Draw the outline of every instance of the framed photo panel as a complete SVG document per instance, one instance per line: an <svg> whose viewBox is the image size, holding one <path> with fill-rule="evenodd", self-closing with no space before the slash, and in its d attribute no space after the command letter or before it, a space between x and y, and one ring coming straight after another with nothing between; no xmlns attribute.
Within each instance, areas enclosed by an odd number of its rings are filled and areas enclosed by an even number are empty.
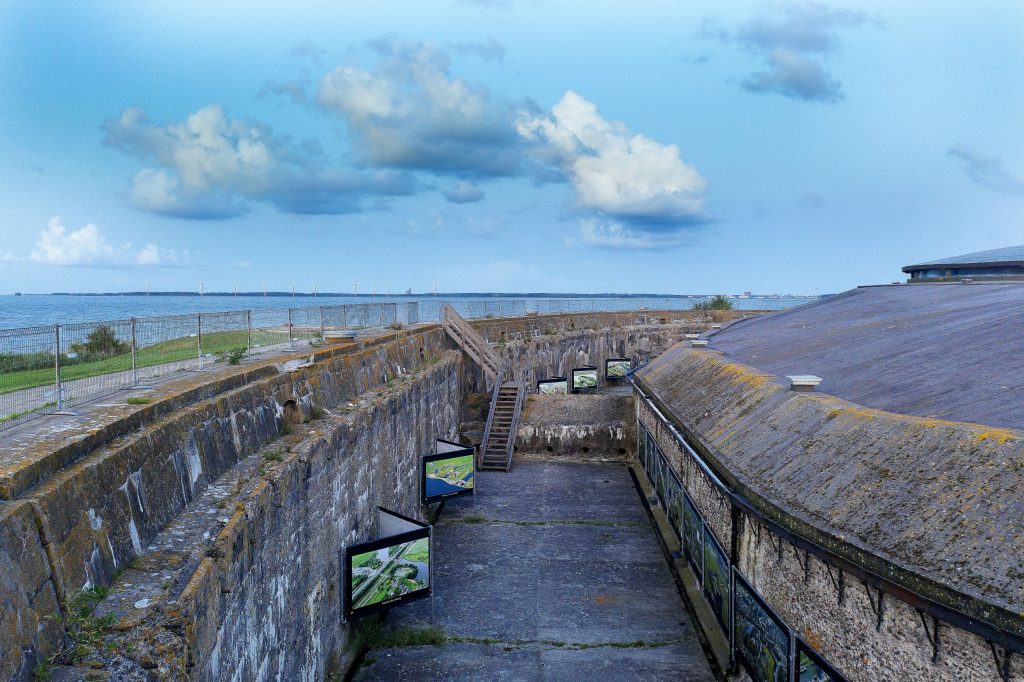
<svg viewBox="0 0 1024 682"><path fill-rule="evenodd" d="M618 380L626 378L627 373L631 370L631 360L624 358L619 358L615 359L606 359L606 379L611 380Z"/></svg>
<svg viewBox="0 0 1024 682"><path fill-rule="evenodd" d="M593 390L597 388L598 380L597 368L588 366L577 368L572 369L572 390L575 392Z"/></svg>
<svg viewBox="0 0 1024 682"><path fill-rule="evenodd" d="M444 440L437 439L434 454L424 455L421 459L421 502L426 503L438 501L449 497L475 492L475 448Z"/></svg>
<svg viewBox="0 0 1024 682"><path fill-rule="evenodd" d="M537 393L543 395L565 395L569 393L568 380L566 377L554 377L537 381Z"/></svg>
<svg viewBox="0 0 1024 682"><path fill-rule="evenodd" d="M345 583L344 604L346 617L356 617L429 595L431 588L431 526L383 508L379 508L378 514L381 536L375 540L345 547Z"/></svg>
<svg viewBox="0 0 1024 682"><path fill-rule="evenodd" d="M840 673L815 651L799 638L795 638L795 647L796 682L847 682L847 678Z"/></svg>
<svg viewBox="0 0 1024 682"><path fill-rule="evenodd" d="M734 597L735 601L734 646L737 658L755 682L785 682L790 680L790 634L784 623L760 597L738 571L734 571Z"/></svg>
<svg viewBox="0 0 1024 682"><path fill-rule="evenodd" d="M704 546L702 587L705 596L728 639L731 625L731 574L729 561L726 554L705 521L703 534Z"/></svg>

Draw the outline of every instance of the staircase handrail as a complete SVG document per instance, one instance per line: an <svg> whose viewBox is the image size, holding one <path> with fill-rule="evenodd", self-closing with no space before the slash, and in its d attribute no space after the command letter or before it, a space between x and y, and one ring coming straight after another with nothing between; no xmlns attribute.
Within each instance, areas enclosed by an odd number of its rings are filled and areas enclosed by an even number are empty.
<svg viewBox="0 0 1024 682"><path fill-rule="evenodd" d="M478 467L483 467L483 459L487 450L493 421L501 387L503 382L504 374L504 368L501 368L496 376L492 392L492 396L483 436L478 454Z"/></svg>
<svg viewBox="0 0 1024 682"><path fill-rule="evenodd" d="M490 346L470 324L449 304L443 304L443 319L445 328L455 339L459 344L484 370L486 376L495 381L500 367L500 361Z"/></svg>
<svg viewBox="0 0 1024 682"><path fill-rule="evenodd" d="M523 407L526 392L524 387L518 382L516 382L517 390L517 395L516 400L509 437L507 442L506 461L506 471L511 469L512 458L517 437L518 429Z"/></svg>

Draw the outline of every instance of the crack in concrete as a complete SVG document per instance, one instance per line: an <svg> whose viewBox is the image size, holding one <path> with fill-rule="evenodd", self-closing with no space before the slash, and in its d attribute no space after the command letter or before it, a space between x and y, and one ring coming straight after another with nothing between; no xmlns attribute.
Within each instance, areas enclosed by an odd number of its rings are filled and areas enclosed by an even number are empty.
<svg viewBox="0 0 1024 682"><path fill-rule="evenodd" d="M571 642L543 639L502 639L447 635L444 643L457 643L480 644L492 646L503 646L509 648L522 648L536 645L553 649L576 651L603 648L661 648L682 643L687 640L678 639L650 642L639 640L628 642L613 641L592 643L580 642Z"/></svg>
<svg viewBox="0 0 1024 682"><path fill-rule="evenodd" d="M646 523L622 521L612 521L592 519L572 519L550 520L543 521L533 520L492 519L480 516L469 516L461 518L455 518L447 520L443 524L492 525L546 526L551 525L571 525L638 528L650 526Z"/></svg>

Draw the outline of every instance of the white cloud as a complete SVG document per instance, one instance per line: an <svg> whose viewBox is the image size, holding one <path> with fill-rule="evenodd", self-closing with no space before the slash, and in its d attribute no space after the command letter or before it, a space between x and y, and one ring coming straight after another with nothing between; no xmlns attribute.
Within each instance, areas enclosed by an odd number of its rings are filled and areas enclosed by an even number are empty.
<svg viewBox="0 0 1024 682"><path fill-rule="evenodd" d="M41 232L30 254L31 261L61 266L82 265L113 265L124 261L126 257L126 249L122 248L118 249L109 244L94 224L90 223L77 230L68 231L57 216L48 221L48 227Z"/></svg>
<svg viewBox="0 0 1024 682"><path fill-rule="evenodd" d="M119 118L105 121L106 143L154 164L137 172L132 179L128 200L137 208L154 213L194 219L223 219L247 212L249 201L269 201L284 212L304 214L335 214L362 211L361 199L367 195L390 196L412 193L412 179L388 172L364 173L334 170L328 166L322 148L315 142L293 143L289 138L276 136L266 125L228 118L220 105L208 105L189 115L184 122L159 125L151 123L143 110L136 107L126 109Z"/></svg>
<svg viewBox="0 0 1024 682"><path fill-rule="evenodd" d="M174 267L187 265L191 258L190 252L186 250L179 252L172 249L164 249L152 243L147 243L142 250L135 254L133 259L135 264L141 266L151 266Z"/></svg>
<svg viewBox="0 0 1024 682"><path fill-rule="evenodd" d="M161 248L155 244L148 243L139 252L133 252L129 243L116 246L109 243L95 224L90 223L76 230L68 230L62 223L60 217L53 217L48 222L47 228L41 231L30 255L30 261L57 266L77 266L116 267L132 265L169 267L186 265L190 258L188 251L178 252Z"/></svg>
<svg viewBox="0 0 1024 682"><path fill-rule="evenodd" d="M13 262L19 259L11 252L0 248L0 262Z"/></svg>
<svg viewBox="0 0 1024 682"><path fill-rule="evenodd" d="M623 123L605 120L594 104L569 90L553 108L550 116L521 116L517 129L524 138L541 144L541 159L558 166L575 187L578 206L639 223L684 224L699 217L707 184L695 167L684 162L677 146L662 144L642 134L633 134Z"/></svg>
<svg viewBox="0 0 1024 682"><path fill-rule="evenodd" d="M679 239L672 234L668 234L633 230L614 222L608 223L591 220L583 220L580 225L580 234L578 238L572 237L564 238L565 246L569 248L583 247L622 250L658 250L672 248L680 245Z"/></svg>
<svg viewBox="0 0 1024 682"><path fill-rule="evenodd" d="M519 165L519 146L513 123L514 115L512 106L494 100L486 88L475 86L451 74L449 54L438 48L423 44L406 44L393 41L376 41L370 45L381 55L381 61L370 70L352 66L339 67L324 76L316 94L316 102L325 109L337 114L346 122L353 144L365 163L378 167L428 171L436 174L481 177L507 176L515 173Z"/></svg>

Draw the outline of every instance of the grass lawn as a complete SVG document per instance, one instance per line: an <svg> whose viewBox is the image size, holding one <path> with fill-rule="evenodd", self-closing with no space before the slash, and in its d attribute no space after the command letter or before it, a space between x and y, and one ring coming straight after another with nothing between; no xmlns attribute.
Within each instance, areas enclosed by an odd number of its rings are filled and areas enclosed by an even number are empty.
<svg viewBox="0 0 1024 682"><path fill-rule="evenodd" d="M137 352L137 367L142 368L198 357L197 337L182 337L139 348ZM96 361L66 365L61 368L62 381L67 382L106 374L132 370L131 353L125 353ZM55 379L53 367L0 374L0 394L54 384ZM202 348L204 354L226 353L236 348L247 348L248 336L246 329L204 334ZM252 333L253 347L288 342L287 331L261 330L254 329Z"/></svg>

